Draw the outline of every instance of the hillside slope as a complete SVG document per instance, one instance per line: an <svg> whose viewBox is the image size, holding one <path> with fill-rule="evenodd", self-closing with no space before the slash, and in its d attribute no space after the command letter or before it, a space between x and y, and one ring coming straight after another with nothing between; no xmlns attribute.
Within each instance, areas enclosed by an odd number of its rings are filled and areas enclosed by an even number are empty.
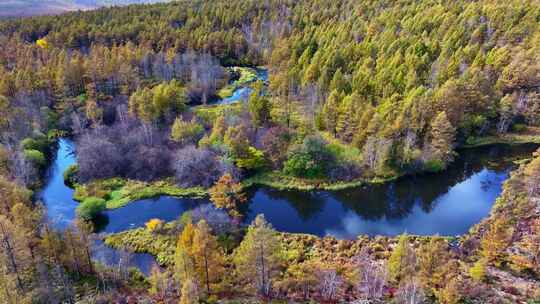
<svg viewBox="0 0 540 304"><path fill-rule="evenodd" d="M0 2L0 18L17 17L25 17L43 15L57 14L70 11L94 9L103 6L127 5L132 4L139 4L163 2L170 1L168 0L6 0Z"/></svg>

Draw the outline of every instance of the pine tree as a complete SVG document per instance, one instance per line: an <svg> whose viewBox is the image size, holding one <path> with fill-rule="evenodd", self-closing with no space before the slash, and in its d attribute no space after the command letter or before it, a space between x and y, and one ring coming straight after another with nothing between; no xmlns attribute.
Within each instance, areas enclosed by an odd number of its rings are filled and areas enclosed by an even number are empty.
<svg viewBox="0 0 540 304"><path fill-rule="evenodd" d="M189 279L193 279L195 276L195 262L193 258L193 241L195 232L191 221L188 221L179 237L177 244L175 255L175 274L177 278L181 283Z"/></svg>
<svg viewBox="0 0 540 304"><path fill-rule="evenodd" d="M86 101L86 103L85 112L88 119L95 125L100 124L103 118L103 109L100 108L95 99L92 98Z"/></svg>
<svg viewBox="0 0 540 304"><path fill-rule="evenodd" d="M181 299L179 303L180 304L197 304L199 303L199 299L198 290L196 285L193 281L192 279L189 279L185 280L182 286L181 294Z"/></svg>
<svg viewBox="0 0 540 304"><path fill-rule="evenodd" d="M195 118L188 122L181 119L182 118L177 117L174 122L171 128L171 139L183 145L197 143L202 137L204 133L204 127L197 122Z"/></svg>
<svg viewBox="0 0 540 304"><path fill-rule="evenodd" d="M265 219L263 215L258 215L248 228L248 231L244 239L234 253L233 259L239 278L253 287L259 295L265 296L269 296L271 291L273 280L280 266L281 258L281 245L276 232L272 227Z"/></svg>
<svg viewBox="0 0 540 304"><path fill-rule="evenodd" d="M431 124L430 137L430 149L432 160L439 162L443 169L447 164L453 160L454 153L453 148L455 137L456 130L449 121L445 112L440 112L434 119Z"/></svg>
<svg viewBox="0 0 540 304"><path fill-rule="evenodd" d="M469 270L469 274L475 281L480 282L484 280L486 275L486 261L483 259L481 259L475 263Z"/></svg>
<svg viewBox="0 0 540 304"><path fill-rule="evenodd" d="M217 238L210 232L210 228L204 219L197 223L193 239L193 256L195 263L195 268L199 279L200 285L204 285L206 288L207 295L211 295L211 284L219 282L223 269L223 254L218 245Z"/></svg>
<svg viewBox="0 0 540 304"><path fill-rule="evenodd" d="M414 250L409 243L409 238L406 234L402 234L399 238L398 242L391 255L388 264L390 277L397 282L399 282L415 274L416 267L416 255Z"/></svg>
<svg viewBox="0 0 540 304"><path fill-rule="evenodd" d="M347 142L351 141L353 136L356 132L356 127L358 126L357 115L358 100L359 96L354 93L345 97L339 107L338 120L336 126L336 132L339 138Z"/></svg>
<svg viewBox="0 0 540 304"><path fill-rule="evenodd" d="M421 245L419 249L418 260L418 265L419 269L418 274L420 281L425 288L434 288L443 284L444 276L443 268L449 259L448 248L447 244L442 238L436 237L432 237L429 242Z"/></svg>
<svg viewBox="0 0 540 304"><path fill-rule="evenodd" d="M486 234L483 238L481 243L482 251L482 255L487 263L499 263L504 254L504 250L508 245L510 241L511 235L509 229L507 220L504 216L500 216L490 223L489 227Z"/></svg>
<svg viewBox="0 0 540 304"><path fill-rule="evenodd" d="M334 91L334 90L341 93L346 93L349 91L349 87L348 83L343 74L341 68L339 68L334 74L329 87L329 91Z"/></svg>
<svg viewBox="0 0 540 304"><path fill-rule="evenodd" d="M248 109L252 119L254 125L259 127L263 126L269 122L270 120L271 104L268 98L261 95L262 86L261 82L256 84L256 89L252 92L248 101Z"/></svg>
<svg viewBox="0 0 540 304"><path fill-rule="evenodd" d="M324 105L322 113L325 124L326 130L330 132L335 138L337 132L336 128L338 123L339 117L339 110L341 99L340 93L336 90L333 90L328 99Z"/></svg>

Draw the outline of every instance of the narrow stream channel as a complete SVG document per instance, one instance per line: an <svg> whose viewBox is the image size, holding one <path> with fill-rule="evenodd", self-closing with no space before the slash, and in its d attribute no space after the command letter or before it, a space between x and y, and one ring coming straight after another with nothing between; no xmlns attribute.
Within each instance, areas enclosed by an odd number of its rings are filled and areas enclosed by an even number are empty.
<svg viewBox="0 0 540 304"><path fill-rule="evenodd" d="M73 198L73 192L75 191L64 184L63 173L71 164L75 164L76 160L74 150L74 143L68 139L60 139L58 145L58 149L54 160L47 173L47 181L45 186L39 194L40 199L44 202L47 210L47 216L50 223L57 229L62 230L68 227L74 221L76 214L76 208L78 204ZM121 258L125 258L120 252L103 244L102 240L96 240L92 248L92 255L95 260L106 265L114 265L118 263ZM138 269L145 274L149 275L151 268L155 262L154 257L149 254L141 253L130 254L130 259L127 264Z"/></svg>

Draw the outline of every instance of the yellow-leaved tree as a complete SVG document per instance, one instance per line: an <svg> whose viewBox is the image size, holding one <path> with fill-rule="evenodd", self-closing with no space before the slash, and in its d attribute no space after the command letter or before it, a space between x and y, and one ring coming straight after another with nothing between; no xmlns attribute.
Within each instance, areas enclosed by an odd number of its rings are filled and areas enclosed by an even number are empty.
<svg viewBox="0 0 540 304"><path fill-rule="evenodd" d="M194 233L192 252L195 265L195 269L197 276L198 282L206 287L207 296L211 294L211 285L219 283L219 282L223 273L223 267L224 263L223 259L224 253L219 247L216 237L211 232L209 226L204 219L197 223Z"/></svg>

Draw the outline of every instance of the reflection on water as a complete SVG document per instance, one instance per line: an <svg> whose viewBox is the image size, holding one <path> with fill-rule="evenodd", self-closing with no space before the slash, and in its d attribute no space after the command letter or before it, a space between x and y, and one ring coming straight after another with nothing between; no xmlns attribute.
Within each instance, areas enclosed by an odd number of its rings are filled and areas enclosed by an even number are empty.
<svg viewBox="0 0 540 304"><path fill-rule="evenodd" d="M70 165L76 163L74 152L74 143L67 139L60 139L58 149L53 163L49 169L47 179L47 183L38 196L46 206L48 221L57 229L64 229L74 221L75 217L75 211L78 204L73 198L73 194L74 190L68 187L64 184L63 173ZM117 265L122 257L129 257L128 261L125 261L126 265L136 267L144 273L149 275L151 267L155 264L155 260L151 255L138 253L126 255L122 254L121 252L106 246L100 240L96 240L95 244L91 249L93 259L107 265ZM121 225L122 221L115 217L115 225Z"/></svg>
<svg viewBox="0 0 540 304"><path fill-rule="evenodd" d="M448 170L439 174L427 174L406 177L390 183L364 186L338 191L283 191L263 187L250 191L250 202L245 207L245 224L250 222L261 212L273 226L280 231L315 234L321 236L331 235L340 238L354 238L360 234L393 236L405 232L422 235L458 235L467 232L469 228L487 215L501 191L502 185L514 167L512 159L529 157L538 145L523 145L517 146L496 145L461 151L460 155ZM118 232L142 226L150 219L157 218L167 221L175 220L184 212L202 203L207 203L208 199L186 199L164 196L133 202L125 207L105 212L101 222L100 232ZM74 219L77 203L73 199L73 190L63 184L63 173L75 160L72 141L62 139L53 165L50 169L48 181L40 195L47 208L49 220L59 229L63 229ZM123 254L98 242L93 249L93 258L111 265L117 264ZM155 260L149 254L132 254L129 263L148 273Z"/></svg>
<svg viewBox="0 0 540 304"><path fill-rule="evenodd" d="M106 211L104 215L107 222L99 231L110 233L118 232L143 226L147 222L151 219L158 218L167 222L175 220L186 211L194 208L207 200L193 199L185 199L166 196L161 197L141 200L133 202L122 208Z"/></svg>
<svg viewBox="0 0 540 304"><path fill-rule="evenodd" d="M58 149L54 159L47 173L47 181L45 186L39 194L39 198L44 202L47 209L47 215L50 222L58 229L64 229L70 224L75 217L75 209L78 203L72 199L74 190L68 187L64 184L63 173L70 165L76 162L74 153L73 144L70 140L64 139L60 139Z"/></svg>
<svg viewBox="0 0 540 304"><path fill-rule="evenodd" d="M338 191L303 192L299 191L280 191L268 188L260 188L253 195L247 213L247 222L251 221L257 214L263 213L276 229L282 231L313 234L321 236L330 235L340 238L354 238L360 234L393 236L404 232L421 235L457 235L465 233L472 226L488 215L492 205L501 192L503 182L507 179L510 171L514 166L511 160L519 157L528 156L536 149L538 145L523 145L517 146L496 145L492 146L461 151L460 155L448 170L440 174L426 174L402 178L394 182L377 185L371 185Z"/></svg>

